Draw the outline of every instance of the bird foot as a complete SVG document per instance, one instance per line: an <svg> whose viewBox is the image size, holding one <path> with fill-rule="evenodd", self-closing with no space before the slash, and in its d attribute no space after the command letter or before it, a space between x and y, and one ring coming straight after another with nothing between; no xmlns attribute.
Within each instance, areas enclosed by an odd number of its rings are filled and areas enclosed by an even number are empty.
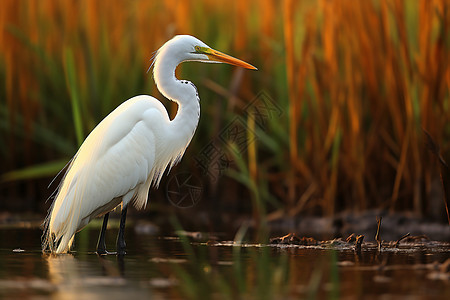
<svg viewBox="0 0 450 300"><path fill-rule="evenodd" d="M124 246L118 246L117 249L117 255L122 256L120 255L125 255L126 253L126 247Z"/></svg>
<svg viewBox="0 0 450 300"><path fill-rule="evenodd" d="M97 249L96 253L98 253L96 254L100 256L112 254L112 252L109 252L105 249Z"/></svg>

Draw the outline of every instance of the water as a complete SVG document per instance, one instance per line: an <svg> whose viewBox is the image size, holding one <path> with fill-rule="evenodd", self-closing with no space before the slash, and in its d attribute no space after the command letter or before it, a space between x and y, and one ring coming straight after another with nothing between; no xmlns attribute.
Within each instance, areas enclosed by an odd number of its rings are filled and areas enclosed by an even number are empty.
<svg viewBox="0 0 450 300"><path fill-rule="evenodd" d="M249 298L254 299L296 299L300 298L319 299L389 298L404 299L450 299L450 281L448 273L440 272L441 263L450 258L450 247L445 244L430 243L426 245L410 246L397 249L391 248L378 252L375 247L363 246L363 250L358 252L349 247L295 247L291 246L269 247L263 245L245 244L241 246L233 246L232 242L222 242L211 244L196 242L186 243L177 238L161 237L136 233L132 230L127 231L128 254L122 260L113 255L99 257L94 252L98 230L84 229L76 240L76 253L58 256L42 254L39 247L41 231L37 229L10 229L0 229L0 299L150 299L208 299L212 298L223 299ZM109 230L107 234L107 247L114 250L115 230Z"/></svg>

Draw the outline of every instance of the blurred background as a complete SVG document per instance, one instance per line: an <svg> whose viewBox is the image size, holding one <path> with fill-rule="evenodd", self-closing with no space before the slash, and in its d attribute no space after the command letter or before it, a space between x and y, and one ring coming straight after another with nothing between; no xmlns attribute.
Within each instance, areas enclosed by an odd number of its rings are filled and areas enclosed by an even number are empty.
<svg viewBox="0 0 450 300"><path fill-rule="evenodd" d="M178 77L190 80L197 86L201 100L202 112L198 129L181 163L164 178L159 189L150 191L150 204L143 213L166 218L170 213L183 214L208 223L228 224L234 220L249 219L259 223L307 216L332 217L342 213L356 214L373 210L397 213L447 222L439 162L427 148L424 128L439 145L444 159L450 160L450 65L450 3L444 0L292 1L259 0L245 1L104 1L2 0L0 6L0 211L4 218L20 212L44 218L51 201L46 201L57 187L60 177L48 188L50 182L69 160L87 135L103 118L123 101L138 94L150 94L161 100L173 117L177 106L163 98L156 89L149 68L154 51L176 34L192 34L213 48L249 62L259 68L257 72L221 65L187 63L177 68ZM173 205L176 193L188 194L192 205ZM174 175L190 179L190 188L173 186Z"/></svg>

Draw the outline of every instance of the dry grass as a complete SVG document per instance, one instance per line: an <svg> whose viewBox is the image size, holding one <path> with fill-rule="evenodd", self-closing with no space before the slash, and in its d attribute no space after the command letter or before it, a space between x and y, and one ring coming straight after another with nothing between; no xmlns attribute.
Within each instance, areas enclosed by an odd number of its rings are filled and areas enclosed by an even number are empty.
<svg viewBox="0 0 450 300"><path fill-rule="evenodd" d="M257 185L268 185L271 194L283 205L284 211L294 215L301 212L332 215L343 209L362 210L373 207L395 210L407 209L419 214L427 212L435 179L438 175L437 164L425 149L422 133L422 126L439 142L444 153L450 151L450 133L449 2L444 0L314 1L178 1L117 1L107 5L102 1L25 1L3 0L0 12L0 75L5 79L1 91L6 101L3 107L7 121L2 155L7 162L4 171L52 159L62 155L51 147L36 152L35 123L56 131L70 143L74 144L73 123L68 115L57 122L58 113L70 111L70 96L67 85L68 70L65 53L73 50L76 69L76 88L79 94L83 134L87 132L123 99L138 92L155 93L154 87L143 79L151 53L174 34L192 33L214 47L247 60L260 67L259 73L245 74L242 80L236 81L242 73L230 74L229 69L208 71L202 68L197 78L211 74L233 96L226 112L231 114L242 105L234 96L250 101L259 90L266 89L285 111L284 116L271 124L266 133L278 144L278 151L266 149L264 141L249 149L248 164L250 180ZM214 136L208 124L219 130L224 117L216 103L203 101L203 115L199 131L208 135L197 139L192 151L198 150ZM197 81L199 87L208 97L217 98L205 82ZM239 197L239 189L226 189L237 194L224 193L223 200ZM12 128L18 126L23 133L20 138ZM182 72L190 73L191 67L183 67ZM23 148L23 155L13 154Z"/></svg>

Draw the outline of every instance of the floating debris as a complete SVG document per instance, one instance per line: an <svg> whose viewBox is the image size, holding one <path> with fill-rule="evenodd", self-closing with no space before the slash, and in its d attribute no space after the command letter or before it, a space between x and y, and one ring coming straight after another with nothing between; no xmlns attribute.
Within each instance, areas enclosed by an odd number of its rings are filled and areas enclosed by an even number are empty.
<svg viewBox="0 0 450 300"><path fill-rule="evenodd" d="M178 281L176 279L168 278L153 278L149 280L150 285L155 288L167 288L172 287L178 285Z"/></svg>
<svg viewBox="0 0 450 300"><path fill-rule="evenodd" d="M208 240L206 243L207 246L213 246L218 244L218 241L216 240Z"/></svg>
<svg viewBox="0 0 450 300"><path fill-rule="evenodd" d="M178 264L181 263L185 263L189 260L185 259L177 258L165 258L155 257L149 260L152 262L157 263L174 263Z"/></svg>
<svg viewBox="0 0 450 300"><path fill-rule="evenodd" d="M289 233L287 235L270 239L270 244L279 244L300 245L318 245L319 243L318 241L310 237L301 237L303 238L298 237L295 233Z"/></svg>
<svg viewBox="0 0 450 300"><path fill-rule="evenodd" d="M178 237L182 237L183 236L188 238L194 241L202 242L218 240L218 237L213 234L209 233L201 232L197 231L193 232L181 230L177 230L179 231L175 231L175 233Z"/></svg>
<svg viewBox="0 0 450 300"><path fill-rule="evenodd" d="M426 241L430 241L430 239L425 235L414 236L406 235L404 241L406 243L413 243Z"/></svg>
<svg viewBox="0 0 450 300"><path fill-rule="evenodd" d="M338 261L337 264L337 266L343 267L347 267L354 266L355 264L354 262L350 261Z"/></svg>
<svg viewBox="0 0 450 300"><path fill-rule="evenodd" d="M397 240L395 244L394 243L394 247L398 247L398 246L400 242L401 241L405 239L410 236L410 233L408 233L406 234Z"/></svg>
<svg viewBox="0 0 450 300"><path fill-rule="evenodd" d="M373 281L377 283L387 283L392 282L393 279L389 277L381 275L376 275L373 277Z"/></svg>

